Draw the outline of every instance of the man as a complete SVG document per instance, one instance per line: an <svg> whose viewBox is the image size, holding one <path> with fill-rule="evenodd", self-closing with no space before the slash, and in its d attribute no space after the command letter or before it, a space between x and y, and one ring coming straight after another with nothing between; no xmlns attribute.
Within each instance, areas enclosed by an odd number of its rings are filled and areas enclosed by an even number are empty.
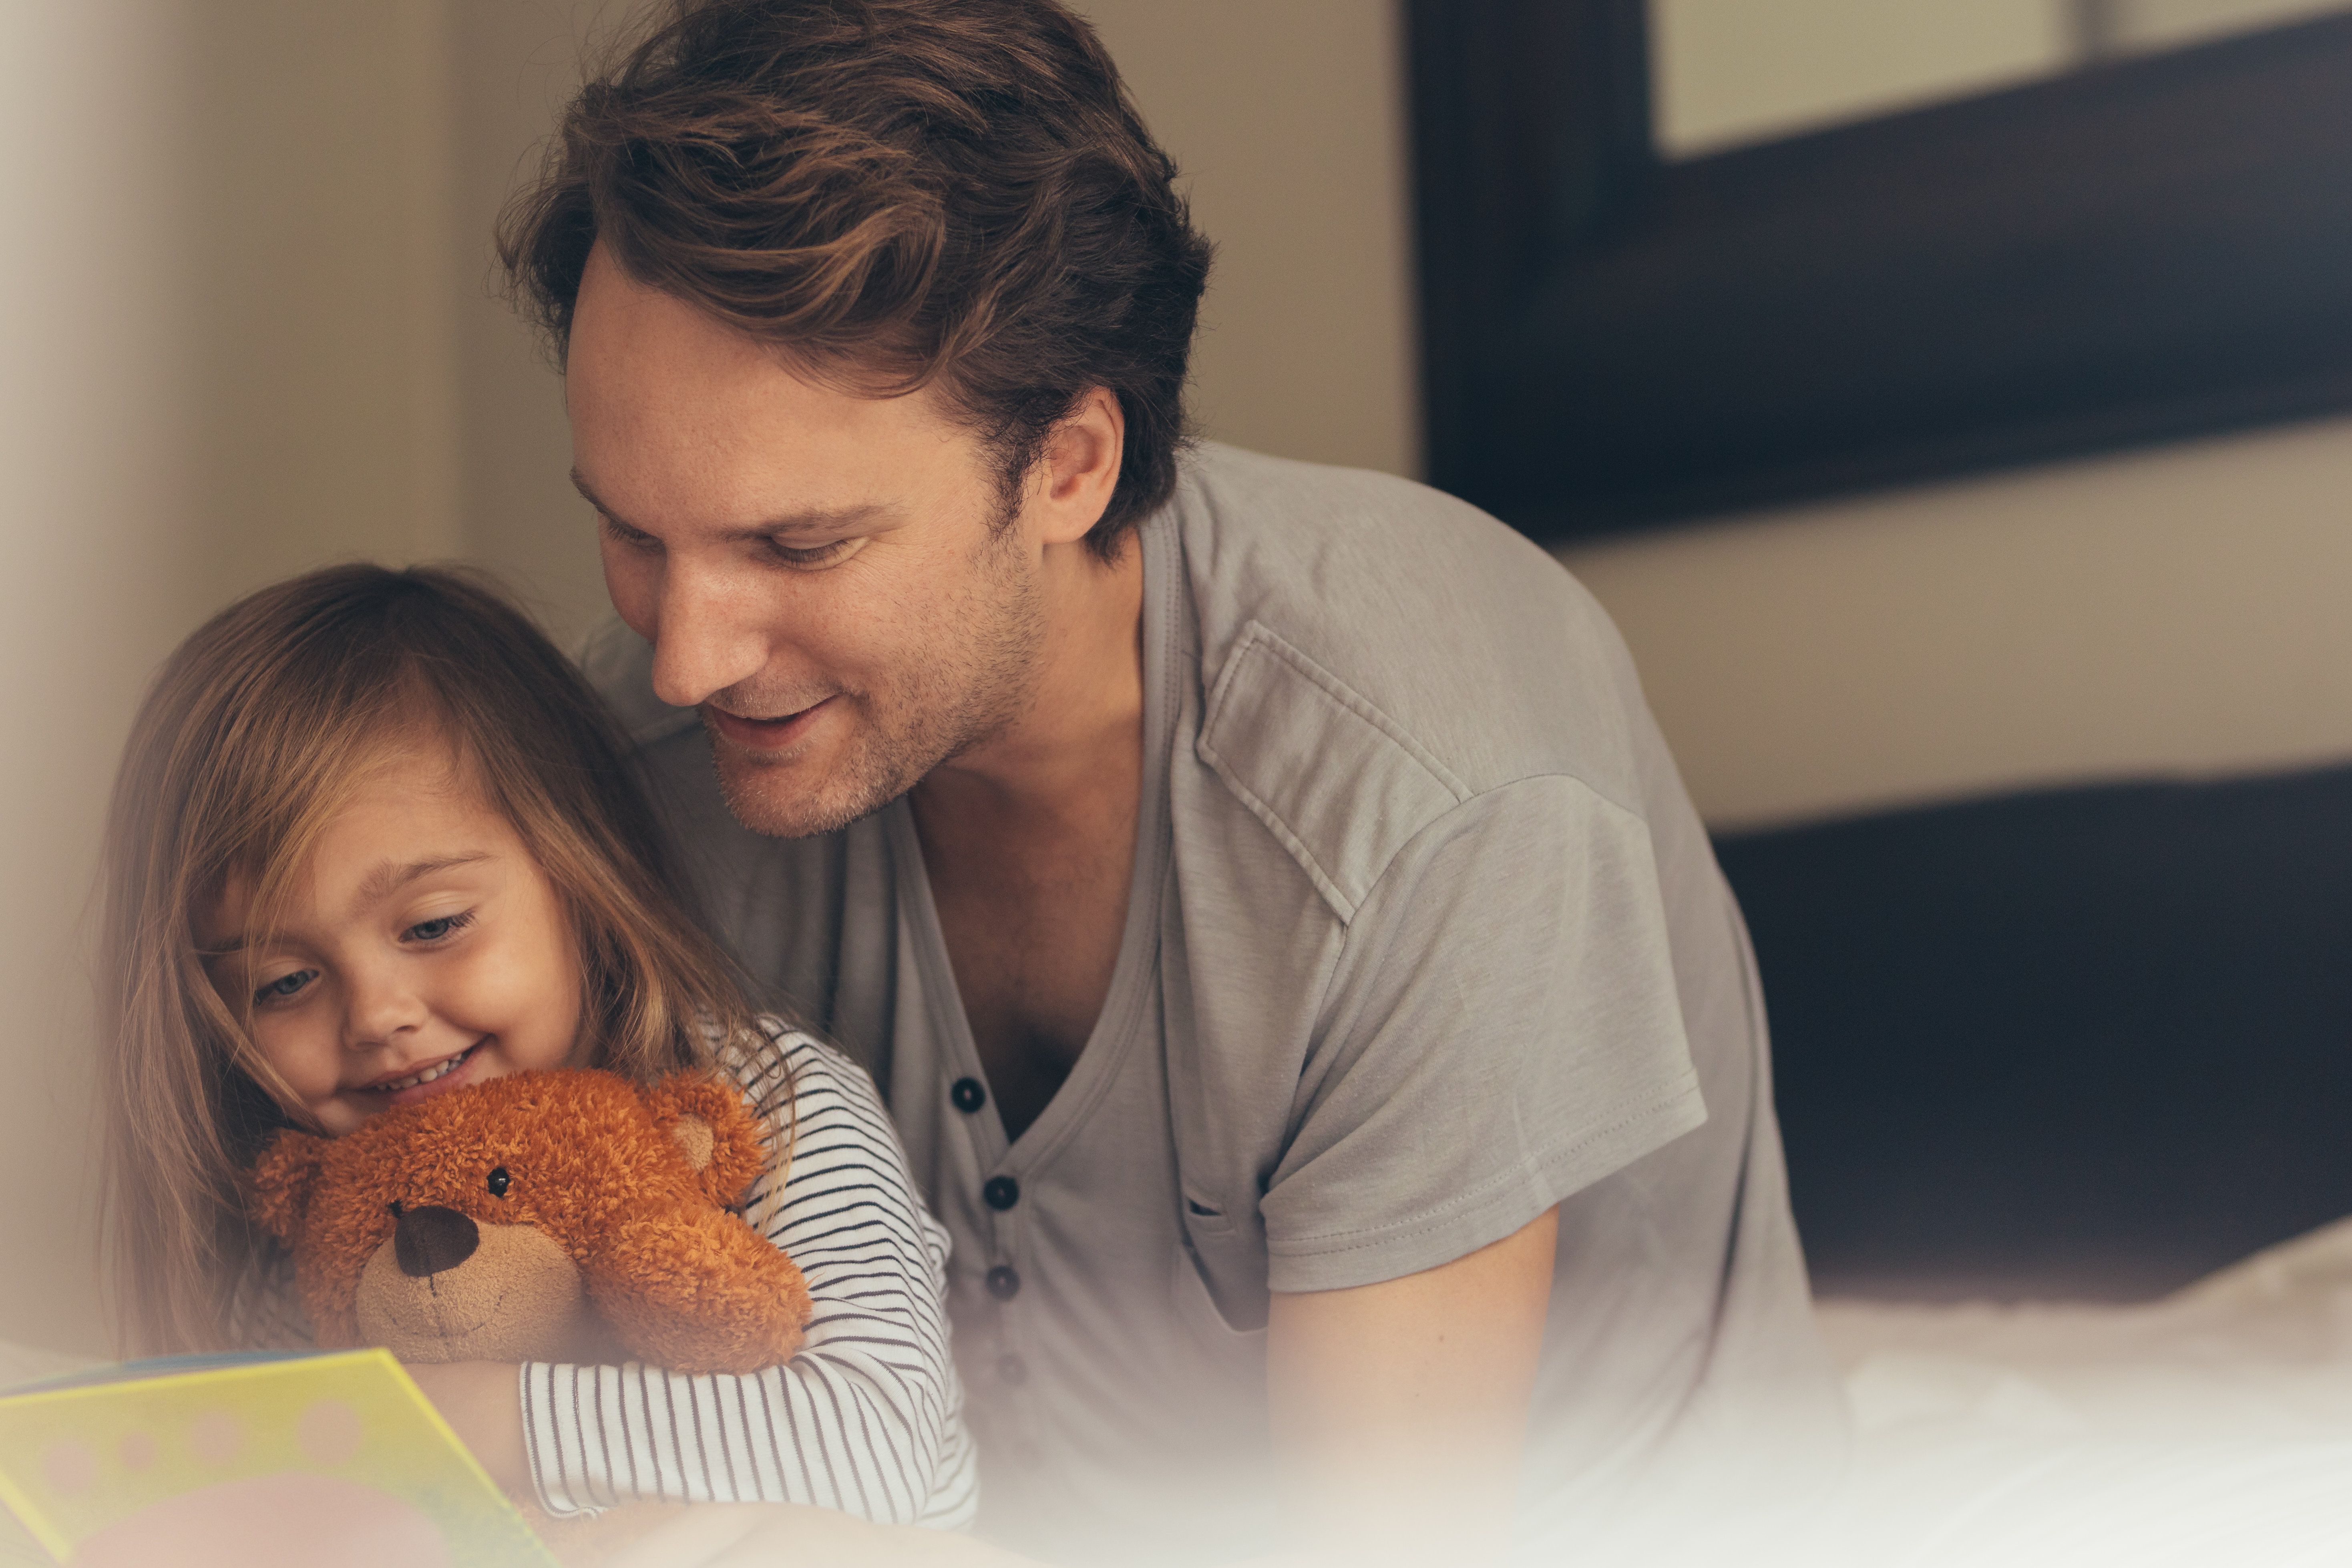
<svg viewBox="0 0 2352 1568"><path fill-rule="evenodd" d="M982 1460L982 1533L1046 1560L1208 1563L1304 1542L1476 1559L1517 1535L1539 1556L1782 1487L1835 1426L1784 1190L1758 989L1737 912L1607 620L1555 563L1475 510L1402 481L1182 446L1181 384L1209 254L1091 30L1050 0L724 0L684 6L572 107L546 174L509 218L504 254L565 354L579 487L597 510L617 626L587 656L670 802L719 926L742 957L877 1076L932 1205L951 1230L954 1343Z"/></svg>

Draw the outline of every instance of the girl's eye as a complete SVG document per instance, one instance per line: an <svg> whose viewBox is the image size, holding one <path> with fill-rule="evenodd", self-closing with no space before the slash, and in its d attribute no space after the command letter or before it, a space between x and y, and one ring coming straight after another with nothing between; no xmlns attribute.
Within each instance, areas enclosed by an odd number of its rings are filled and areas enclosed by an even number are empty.
<svg viewBox="0 0 2352 1568"><path fill-rule="evenodd" d="M407 929L404 935L405 940L428 943L442 940L472 922L471 913L459 913L418 922Z"/></svg>
<svg viewBox="0 0 2352 1568"><path fill-rule="evenodd" d="M318 971L301 970L279 977L259 987L255 994L255 1002L258 1004L284 1001L297 994L317 977Z"/></svg>

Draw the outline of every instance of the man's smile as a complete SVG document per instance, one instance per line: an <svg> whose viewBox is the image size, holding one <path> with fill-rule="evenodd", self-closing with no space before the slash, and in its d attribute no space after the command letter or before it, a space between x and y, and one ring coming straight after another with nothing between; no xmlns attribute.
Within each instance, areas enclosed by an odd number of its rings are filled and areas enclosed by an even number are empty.
<svg viewBox="0 0 2352 1568"><path fill-rule="evenodd" d="M730 712L711 702L701 706L705 718L723 737L749 750L768 752L781 752L801 742L817 721L833 708L837 697L831 695L796 711L771 718L754 718Z"/></svg>

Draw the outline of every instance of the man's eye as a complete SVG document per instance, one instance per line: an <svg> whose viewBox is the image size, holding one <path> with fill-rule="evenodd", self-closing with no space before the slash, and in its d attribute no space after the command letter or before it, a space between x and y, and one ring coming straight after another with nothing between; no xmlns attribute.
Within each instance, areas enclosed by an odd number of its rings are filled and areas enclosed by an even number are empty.
<svg viewBox="0 0 2352 1568"><path fill-rule="evenodd" d="M417 922L408 928L404 934L405 940L428 943L442 940L470 924L473 917L470 913L458 913Z"/></svg>
<svg viewBox="0 0 2352 1568"><path fill-rule="evenodd" d="M660 542L652 536L601 515L600 522L605 536L622 547L634 552L647 554L657 553L661 548Z"/></svg>
<svg viewBox="0 0 2352 1568"><path fill-rule="evenodd" d="M815 568L828 565L848 553L854 542L846 540L837 541L820 546L806 548L789 546L770 539L768 545L774 557L786 565L803 568Z"/></svg>
<svg viewBox="0 0 2352 1568"><path fill-rule="evenodd" d="M317 977L318 971L301 970L286 974L258 987L255 994L256 1004L263 1004L289 999L297 994Z"/></svg>

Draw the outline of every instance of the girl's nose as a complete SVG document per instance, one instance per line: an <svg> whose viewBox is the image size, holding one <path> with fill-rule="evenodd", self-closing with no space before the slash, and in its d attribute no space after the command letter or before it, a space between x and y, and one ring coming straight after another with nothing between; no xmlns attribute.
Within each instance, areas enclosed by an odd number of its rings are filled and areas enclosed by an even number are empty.
<svg viewBox="0 0 2352 1568"><path fill-rule="evenodd" d="M378 976L362 975L352 978L344 1041L348 1049L362 1049L391 1043L398 1037L422 1026L429 1011L413 987L400 983L398 975L387 973Z"/></svg>

